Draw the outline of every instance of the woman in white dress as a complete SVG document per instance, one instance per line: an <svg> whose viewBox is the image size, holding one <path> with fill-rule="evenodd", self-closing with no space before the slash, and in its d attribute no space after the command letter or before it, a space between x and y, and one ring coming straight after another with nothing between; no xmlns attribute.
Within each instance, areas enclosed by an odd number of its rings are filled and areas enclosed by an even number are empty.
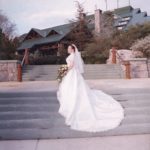
<svg viewBox="0 0 150 150"><path fill-rule="evenodd" d="M66 59L67 65L69 69L69 70L66 75L62 80L62 81L59 86L57 93L57 98L60 104L60 107L58 112L63 116L65 117L65 123L72 129L81 131L94 132L104 131L112 129L120 125L121 122L124 117L124 110L119 102L118 102L109 95L100 90L92 89L90 89L90 88L84 79L82 75L84 71L84 64L82 59L80 53L77 48L74 44L73 44L68 47L68 53L70 54Z"/></svg>

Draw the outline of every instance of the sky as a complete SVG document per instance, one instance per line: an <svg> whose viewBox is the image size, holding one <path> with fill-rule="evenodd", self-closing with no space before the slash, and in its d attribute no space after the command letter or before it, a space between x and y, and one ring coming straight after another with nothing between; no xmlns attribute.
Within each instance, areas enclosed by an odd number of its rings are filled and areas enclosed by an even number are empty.
<svg viewBox="0 0 150 150"><path fill-rule="evenodd" d="M8 16L8 17L12 22L16 24L16 31L17 35L20 35L28 32L32 28L37 28L42 29L51 27L63 24L68 23L68 21L74 19L75 17L76 11L75 0L0 0L0 9L4 14ZM117 8L117 0L77 0L84 5L85 10L88 14L92 14L96 8L105 11L106 9L106 5L105 1L107 1L108 6L108 10L112 10L116 8ZM150 16L150 0L130 0L130 4L135 8L141 8L141 11L146 11ZM129 5L129 0L119 0L119 7L123 7Z"/></svg>

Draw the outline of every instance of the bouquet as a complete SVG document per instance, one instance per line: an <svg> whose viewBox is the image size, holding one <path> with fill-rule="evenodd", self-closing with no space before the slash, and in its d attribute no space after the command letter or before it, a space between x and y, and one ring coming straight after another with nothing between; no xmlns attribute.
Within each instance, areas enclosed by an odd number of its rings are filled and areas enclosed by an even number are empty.
<svg viewBox="0 0 150 150"><path fill-rule="evenodd" d="M66 65L62 65L58 70L57 82L58 81L60 83L65 75L66 75L68 70L68 66Z"/></svg>

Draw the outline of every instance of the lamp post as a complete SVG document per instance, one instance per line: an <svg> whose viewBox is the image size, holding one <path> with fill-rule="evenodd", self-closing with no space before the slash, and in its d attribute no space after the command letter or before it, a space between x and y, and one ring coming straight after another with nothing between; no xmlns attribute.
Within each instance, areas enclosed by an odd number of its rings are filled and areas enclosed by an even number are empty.
<svg viewBox="0 0 150 150"><path fill-rule="evenodd" d="M129 1L129 7L131 4L130 0Z"/></svg>
<svg viewBox="0 0 150 150"><path fill-rule="evenodd" d="M107 0L105 0L106 7L106 11L108 9Z"/></svg>
<svg viewBox="0 0 150 150"><path fill-rule="evenodd" d="M117 0L117 8L119 8L119 0Z"/></svg>

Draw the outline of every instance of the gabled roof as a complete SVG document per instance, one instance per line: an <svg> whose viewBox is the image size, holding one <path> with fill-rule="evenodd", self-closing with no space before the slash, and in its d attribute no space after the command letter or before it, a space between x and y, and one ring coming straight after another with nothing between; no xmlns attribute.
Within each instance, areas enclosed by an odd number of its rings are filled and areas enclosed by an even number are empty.
<svg viewBox="0 0 150 150"><path fill-rule="evenodd" d="M50 36L55 34L59 34L57 31L53 30L52 30L45 36Z"/></svg>
<svg viewBox="0 0 150 150"><path fill-rule="evenodd" d="M133 9L133 7L129 6L125 6L127 7L118 8L114 10L114 14L121 15L127 14L131 12Z"/></svg>
<svg viewBox="0 0 150 150"><path fill-rule="evenodd" d="M54 27L41 30L33 28L34 29L31 29L35 31L43 37L39 38L27 40L23 42L22 43L20 46L19 48L18 46L18 50L21 50L27 48L32 48L34 46L42 44L50 43L59 41L65 37L72 29L72 28L71 24L66 24L62 25ZM51 31L55 31L60 34L58 34L50 36L47 37L47 36Z"/></svg>
<svg viewBox="0 0 150 150"><path fill-rule="evenodd" d="M61 36L56 35L52 35L54 36L50 36L45 38L40 38L28 40L22 43L20 47L17 49L19 50L27 48L32 48L34 46L43 44L56 42L61 40L64 36L65 35L59 35Z"/></svg>

